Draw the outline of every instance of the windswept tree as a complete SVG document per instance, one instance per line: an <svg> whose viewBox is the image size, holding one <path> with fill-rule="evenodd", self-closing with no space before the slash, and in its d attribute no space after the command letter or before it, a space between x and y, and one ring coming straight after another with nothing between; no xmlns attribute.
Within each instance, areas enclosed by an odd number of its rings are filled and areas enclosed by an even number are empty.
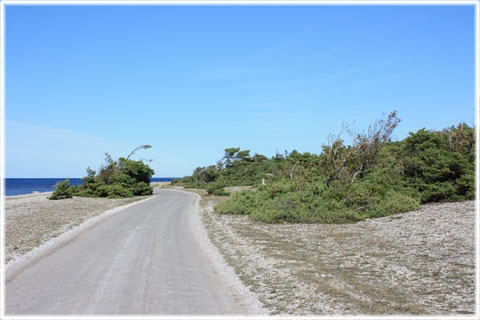
<svg viewBox="0 0 480 320"><path fill-rule="evenodd" d="M323 166L329 181L336 180L342 182L352 183L370 166L374 164L375 156L383 144L390 141L391 135L400 122L395 110L388 115L386 119L381 119L371 124L366 132L357 133L348 126L342 125L340 132L336 135L331 134L328 138L328 144L323 146ZM351 145L345 146L342 137L346 132L352 140Z"/></svg>
<svg viewBox="0 0 480 320"><path fill-rule="evenodd" d="M147 149L151 148L151 145L143 145L136 147L127 157L126 159L129 160L131 156L137 152L138 151L143 149Z"/></svg>
<svg viewBox="0 0 480 320"><path fill-rule="evenodd" d="M137 150L152 148L150 145L143 145L136 148L129 154L127 158L120 157L116 162L109 153L105 153L105 163L100 168L98 174L93 170L87 167L87 176L82 178L83 184L75 186L69 186L68 180L64 183L59 183L53 198L61 199L67 195L73 195L85 197L97 197L120 198L131 197L139 195L151 195L153 191L149 184L155 170L152 169L141 160L136 161L129 159Z"/></svg>

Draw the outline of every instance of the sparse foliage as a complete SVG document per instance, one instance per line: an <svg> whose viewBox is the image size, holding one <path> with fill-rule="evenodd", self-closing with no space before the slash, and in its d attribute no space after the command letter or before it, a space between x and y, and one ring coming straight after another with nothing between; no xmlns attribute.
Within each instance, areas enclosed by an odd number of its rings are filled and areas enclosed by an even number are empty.
<svg viewBox="0 0 480 320"><path fill-rule="evenodd" d="M348 126L342 125L342 128L337 135L330 135L328 138L328 144L323 146L323 165L327 173L329 181L336 180L346 183L353 183L357 177L363 173L365 169L374 164L375 157L378 151L384 143L388 142L393 131L397 126L400 121L395 110L385 119L381 119L370 125L367 132L357 133ZM349 134L352 141L351 145L345 146L341 136L345 133Z"/></svg>

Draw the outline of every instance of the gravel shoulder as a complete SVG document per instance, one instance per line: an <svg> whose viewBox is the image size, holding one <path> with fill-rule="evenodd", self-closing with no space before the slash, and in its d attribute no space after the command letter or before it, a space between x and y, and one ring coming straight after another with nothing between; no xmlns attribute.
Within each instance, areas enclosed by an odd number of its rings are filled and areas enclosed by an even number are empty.
<svg viewBox="0 0 480 320"><path fill-rule="evenodd" d="M224 256L226 261L233 267L241 280L259 299L270 314L294 315L472 315L475 311L475 201L423 205L420 210L351 224L335 225L307 224L284 224L276 225L253 222L244 216L219 215L214 212L214 205L227 197L207 196L203 191L195 191L202 196L200 211L203 222L213 243Z"/></svg>
<svg viewBox="0 0 480 320"><path fill-rule="evenodd" d="M127 199L114 199L73 197L72 199L56 200L47 200L51 192L46 192L19 196L9 196L5 197L4 219L5 225L5 262L9 264L50 240L55 238L76 227L88 220L98 216L108 210L142 200L148 197L138 197Z"/></svg>

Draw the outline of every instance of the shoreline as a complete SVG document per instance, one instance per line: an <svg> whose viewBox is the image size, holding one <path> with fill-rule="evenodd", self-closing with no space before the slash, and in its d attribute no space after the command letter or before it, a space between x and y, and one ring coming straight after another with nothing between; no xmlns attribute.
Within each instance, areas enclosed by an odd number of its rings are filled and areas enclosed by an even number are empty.
<svg viewBox="0 0 480 320"><path fill-rule="evenodd" d="M20 197L24 197L40 195L47 195L51 194L55 190L47 191L43 191L33 190L33 191L29 193L19 194L10 195L4 194L5 199L10 199ZM155 186L161 188L171 184L169 183L174 179L178 179L176 178L165 177L165 178L160 177L158 178L151 178L154 179L171 179L172 180L165 181L150 181L150 186L155 187ZM59 179L63 180L68 179L66 178L5 178L4 181L8 179L20 180L23 179L27 180L34 179L42 180L43 179ZM67 178L69 179L80 179L82 178ZM5 186L5 190L6 192L6 188Z"/></svg>
<svg viewBox="0 0 480 320"><path fill-rule="evenodd" d="M50 195L54 192L52 191L41 192L37 191L33 191L32 193L16 195L4 195L5 199L15 199L20 198L37 196L42 195Z"/></svg>

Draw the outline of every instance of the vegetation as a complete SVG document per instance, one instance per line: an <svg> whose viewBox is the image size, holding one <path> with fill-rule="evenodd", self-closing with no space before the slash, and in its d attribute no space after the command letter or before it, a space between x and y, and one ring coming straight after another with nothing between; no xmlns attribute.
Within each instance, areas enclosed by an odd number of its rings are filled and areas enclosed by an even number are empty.
<svg viewBox="0 0 480 320"><path fill-rule="evenodd" d="M209 195L217 195L222 196L229 195L229 193L225 192L224 189L224 184L221 182L214 182L208 184L205 189Z"/></svg>
<svg viewBox="0 0 480 320"><path fill-rule="evenodd" d="M63 199L72 198L73 196L71 188L69 181L69 179L66 179L66 180L58 182L55 184L56 189L49 198L51 200L58 200Z"/></svg>
<svg viewBox="0 0 480 320"><path fill-rule="evenodd" d="M105 156L106 165L102 165L98 174L93 170L87 167L87 176L81 179L83 184L74 186L70 186L68 180L58 183L55 191L49 199L55 196L55 199L62 199L66 197L65 195L87 197L125 198L143 195L151 195L154 190L150 186L150 178L154 175L154 170L152 169L141 160L137 161L128 159L138 150L152 148L148 145L142 145L131 152L127 158L121 157L115 162L107 152Z"/></svg>
<svg viewBox="0 0 480 320"><path fill-rule="evenodd" d="M256 188L239 192L215 207L219 214L244 214L255 220L271 223L290 222L313 223L339 223L352 222L417 209L421 203L436 201L458 201L474 199L474 129L463 123L440 131L420 130L415 133L410 132L408 137L401 141L391 141L391 135L400 121L395 111L386 117L372 124L366 132L354 133L349 126L344 126L338 135L329 137L320 154L300 153L295 150L269 158L258 154L250 157L250 151L237 148L227 148L223 157L216 165L196 169L193 174L176 182L188 187L205 188L209 194L222 194L224 186L250 185ZM342 138L345 133L350 137L351 144L346 146Z"/></svg>

